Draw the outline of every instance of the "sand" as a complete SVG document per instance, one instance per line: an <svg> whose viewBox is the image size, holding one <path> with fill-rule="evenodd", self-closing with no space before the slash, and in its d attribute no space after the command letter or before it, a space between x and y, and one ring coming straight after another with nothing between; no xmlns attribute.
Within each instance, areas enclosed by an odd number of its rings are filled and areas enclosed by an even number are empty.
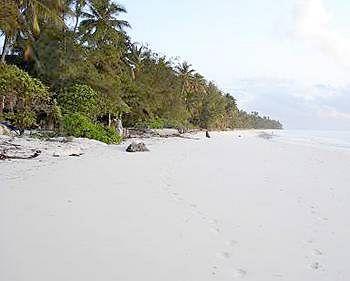
<svg viewBox="0 0 350 281"><path fill-rule="evenodd" d="M227 132L223 133L211 133L212 139L206 139L202 133L199 140L179 139L150 139L145 141L152 152L129 154L124 151L128 143L118 146L88 145L82 157L52 157L51 150L37 159L0 162L0 281L138 281L142 280L159 281L249 280L254 281L286 280L293 281L321 281L350 280L350 223L348 216L350 209L350 153L288 143L258 137L258 132Z"/></svg>

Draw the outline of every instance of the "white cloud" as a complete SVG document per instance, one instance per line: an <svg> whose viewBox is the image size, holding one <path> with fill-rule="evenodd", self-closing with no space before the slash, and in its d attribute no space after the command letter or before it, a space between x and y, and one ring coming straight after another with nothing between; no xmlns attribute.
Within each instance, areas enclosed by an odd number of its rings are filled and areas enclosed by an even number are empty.
<svg viewBox="0 0 350 281"><path fill-rule="evenodd" d="M307 42L318 48L326 54L331 57L339 64L348 68L350 68L350 41L349 32L334 26L332 21L334 17L328 8L324 4L323 0L298 0L297 5L297 13L296 32L297 36L302 38Z"/></svg>
<svg viewBox="0 0 350 281"><path fill-rule="evenodd" d="M350 120L350 113L342 112L341 112L335 108L328 106L323 106L323 107L319 109L318 114L320 118L328 119L328 118L340 120Z"/></svg>
<svg viewBox="0 0 350 281"><path fill-rule="evenodd" d="M254 110L281 120L284 125L287 129L327 129L350 130L350 86L341 88L321 84L310 86L295 81L259 79L261 80L237 80L233 82L235 86L231 91L234 96L238 98L239 105L248 111Z"/></svg>

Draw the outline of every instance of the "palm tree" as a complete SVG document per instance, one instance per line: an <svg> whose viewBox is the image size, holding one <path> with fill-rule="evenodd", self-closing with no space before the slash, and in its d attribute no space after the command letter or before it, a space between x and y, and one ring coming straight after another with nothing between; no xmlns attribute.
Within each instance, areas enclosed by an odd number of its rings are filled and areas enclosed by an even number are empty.
<svg viewBox="0 0 350 281"><path fill-rule="evenodd" d="M84 20L81 21L80 26L80 30L83 35L83 41L92 41L97 42L97 45L103 44L107 44L112 42L119 38L120 33L125 33L124 28L130 28L130 25L127 21L119 19L120 14L127 13L125 8L119 4L114 3L110 0L91 0L89 7L89 13L83 13Z"/></svg>
<svg viewBox="0 0 350 281"><path fill-rule="evenodd" d="M74 12L73 12L75 20L74 18L74 22L75 21L74 25L73 32L76 33L78 28L79 22L80 19L83 14L83 10L86 5L87 5L87 0L72 0L69 2L73 2L74 6Z"/></svg>
<svg viewBox="0 0 350 281"><path fill-rule="evenodd" d="M137 43L134 43L130 45L128 54L125 58L125 60L126 64L130 67L133 80L137 79L138 75L138 74L142 69L143 63L146 58L146 54L148 51L144 46Z"/></svg>
<svg viewBox="0 0 350 281"><path fill-rule="evenodd" d="M190 64L185 61L184 62L176 66L175 69L177 73L181 80L182 84L181 94L183 95L186 92L191 90L191 80L193 79L193 75L195 72L195 71Z"/></svg>
<svg viewBox="0 0 350 281"><path fill-rule="evenodd" d="M5 64L5 57L6 55L11 42L11 39L15 34L19 28L19 11L17 5L13 2L12 2L5 0L0 0L0 36L4 36L4 42L2 47L1 56L1 62Z"/></svg>
<svg viewBox="0 0 350 281"><path fill-rule="evenodd" d="M206 92L207 81L205 79L201 74L197 73L196 72L193 76L192 83L192 88L195 93L202 94Z"/></svg>
<svg viewBox="0 0 350 281"><path fill-rule="evenodd" d="M7 51L16 40L19 35L32 42L34 42L40 33L40 20L49 19L64 25L64 23L60 16L60 11L62 11L64 4L64 0L12 0L14 1L1 0L0 29L5 36L5 40L2 52L1 60L4 64ZM31 52L30 44L28 44L25 53ZM11 15L8 18L7 15Z"/></svg>

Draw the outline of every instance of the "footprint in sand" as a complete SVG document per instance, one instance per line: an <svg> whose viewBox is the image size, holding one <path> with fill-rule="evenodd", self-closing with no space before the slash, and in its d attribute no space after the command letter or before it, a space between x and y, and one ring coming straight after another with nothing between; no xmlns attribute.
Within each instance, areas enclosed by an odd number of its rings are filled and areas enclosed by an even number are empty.
<svg viewBox="0 0 350 281"><path fill-rule="evenodd" d="M323 254L323 252L318 249L314 249L313 251L313 255L318 256L322 256Z"/></svg>
<svg viewBox="0 0 350 281"><path fill-rule="evenodd" d="M233 277L238 278L243 278L247 275L247 271L243 269L236 269L234 272Z"/></svg>
<svg viewBox="0 0 350 281"><path fill-rule="evenodd" d="M221 252L216 255L218 258L226 259L229 259L231 256L232 255L228 252Z"/></svg>
<svg viewBox="0 0 350 281"><path fill-rule="evenodd" d="M229 242L228 240L226 244L230 247L235 247L238 243L238 242L234 240L230 240Z"/></svg>
<svg viewBox="0 0 350 281"><path fill-rule="evenodd" d="M213 219L209 221L209 223L211 226L211 228L210 228L212 232L216 233L220 233L219 223L217 219Z"/></svg>
<svg viewBox="0 0 350 281"><path fill-rule="evenodd" d="M321 267L320 263L319 262L315 262L311 264L310 263L310 268L315 271L319 270Z"/></svg>
<svg viewBox="0 0 350 281"><path fill-rule="evenodd" d="M217 268L217 266L213 266L212 269L212 274L213 276L217 275L218 266Z"/></svg>
<svg viewBox="0 0 350 281"><path fill-rule="evenodd" d="M220 229L217 227L213 227L209 230L212 232L216 234L220 233Z"/></svg>

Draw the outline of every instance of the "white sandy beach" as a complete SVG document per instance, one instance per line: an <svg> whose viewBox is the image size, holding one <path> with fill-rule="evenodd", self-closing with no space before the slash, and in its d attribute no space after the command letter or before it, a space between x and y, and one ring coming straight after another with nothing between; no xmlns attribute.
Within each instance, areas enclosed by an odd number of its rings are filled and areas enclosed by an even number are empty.
<svg viewBox="0 0 350 281"><path fill-rule="evenodd" d="M127 144L108 146L94 143L78 158L63 157L55 158L47 153L33 160L0 161L0 281L174 281L239 280L262 281L280 280L297 281L350 281L350 222L347 217L350 212L350 152L286 143L259 138L255 132L212 133L212 139L205 139L202 133L199 140L177 139L150 139L145 141L152 152L133 154L124 153Z"/></svg>

